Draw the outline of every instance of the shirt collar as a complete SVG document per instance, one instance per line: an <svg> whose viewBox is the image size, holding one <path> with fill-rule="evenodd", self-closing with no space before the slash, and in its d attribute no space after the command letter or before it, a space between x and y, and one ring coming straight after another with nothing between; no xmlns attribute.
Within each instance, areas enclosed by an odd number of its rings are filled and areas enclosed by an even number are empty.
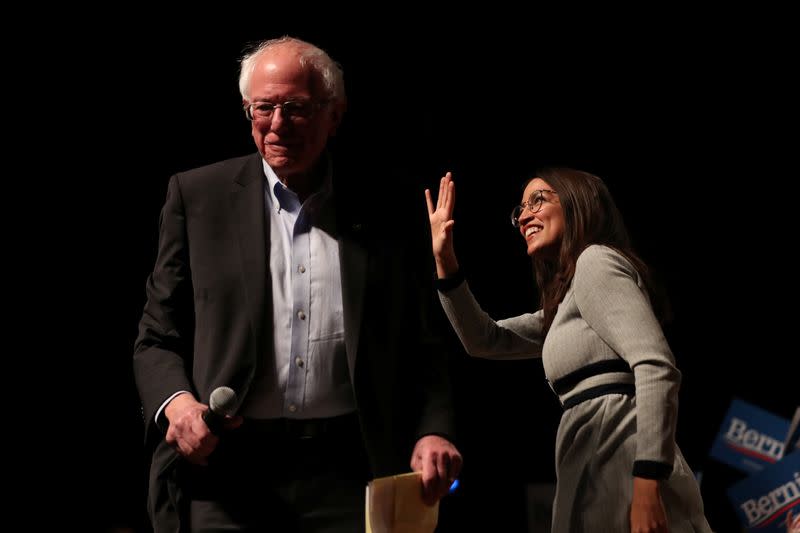
<svg viewBox="0 0 800 533"><path fill-rule="evenodd" d="M262 164L267 180L270 193L275 203L279 208L293 213L301 207L297 194L282 183L272 168L268 164L262 157ZM332 190L332 164L329 156L325 154L325 167L323 181L321 187L306 199L305 205L313 209L321 205L325 200L331 196Z"/></svg>

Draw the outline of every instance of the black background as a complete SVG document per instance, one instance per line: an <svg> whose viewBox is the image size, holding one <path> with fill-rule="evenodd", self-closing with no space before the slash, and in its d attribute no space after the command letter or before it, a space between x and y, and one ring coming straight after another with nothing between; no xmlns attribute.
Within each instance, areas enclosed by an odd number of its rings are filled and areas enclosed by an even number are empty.
<svg viewBox="0 0 800 533"><path fill-rule="evenodd" d="M89 393L96 401L96 433L90 434L91 464L81 468L101 498L97 515L83 518L101 525L143 529L145 472L140 412L131 372L132 347L144 298L144 283L155 256L158 214L171 173L255 150L239 103L237 61L246 43L289 33L325 48L344 68L350 103L337 143L355 144L388 168L398 159L418 172L408 183L383 183L380 164L365 198L385 205L387 215L410 206L392 204L392 187L418 187L421 210L423 188L433 186L444 171L453 170L458 189L456 245L474 292L489 313L498 318L534 309L534 284L525 250L507 219L511 206L520 201L520 185L542 164L566 164L604 177L624 214L636 245L668 290L676 318L666 331L683 376L677 440L693 469L704 472L703 489L712 528L732 532L735 521L723 489L742 476L708 459L708 451L732 398L739 397L788 419L796 407L796 349L789 339L794 315L794 280L786 257L795 241L785 228L794 214L785 187L795 176L777 160L796 148L796 135L776 133L793 125L781 36L755 37L752 30L770 31L765 20L694 14L603 13L617 22L604 23L589 13L558 16L467 13L471 24L437 21L413 11L365 12L347 18L350 30L331 18L325 26L290 17L247 14L201 21L130 13L124 24L107 23L84 36L81 67L65 70L65 79L86 79L84 113L75 115L93 131L80 157L93 168L83 181L91 207L81 211L88 263L77 266L94 334L80 343L95 374ZM440 531L525 531L525 484L554 481L553 445L560 409L546 385L540 361L488 362L461 355L453 359L465 466L460 490L443 501ZM102 48L111 59L94 56Z"/></svg>

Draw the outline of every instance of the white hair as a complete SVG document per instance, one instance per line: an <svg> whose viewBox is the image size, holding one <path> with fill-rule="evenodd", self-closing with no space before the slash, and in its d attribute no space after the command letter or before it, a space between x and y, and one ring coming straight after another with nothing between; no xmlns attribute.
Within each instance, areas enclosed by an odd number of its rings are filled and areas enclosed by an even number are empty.
<svg viewBox="0 0 800 533"><path fill-rule="evenodd" d="M342 103L346 101L343 72L339 64L332 59L325 51L309 43L293 37L285 36L279 38L266 40L256 44L253 49L242 58L240 62L239 90L244 100L249 101L249 83L257 62L263 53L278 46L293 46L297 48L301 66L308 67L320 77L327 99Z"/></svg>

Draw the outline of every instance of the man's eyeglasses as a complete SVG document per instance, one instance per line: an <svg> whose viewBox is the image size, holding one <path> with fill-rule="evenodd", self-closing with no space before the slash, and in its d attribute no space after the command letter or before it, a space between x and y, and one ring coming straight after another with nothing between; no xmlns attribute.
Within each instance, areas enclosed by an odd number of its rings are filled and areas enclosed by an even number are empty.
<svg viewBox="0 0 800 533"><path fill-rule="evenodd" d="M543 206L543 202L547 201L544 197L543 192L558 194L554 190L541 190L536 190L532 192L527 201L523 202L524 203L513 208L511 215L511 222L514 227L519 227L519 220L526 208L533 214L539 212Z"/></svg>
<svg viewBox="0 0 800 533"><path fill-rule="evenodd" d="M281 108L283 117L295 121L302 120L306 120L312 117L314 113L327 104L327 101L306 101L298 100L296 101L288 101L278 104L264 101L252 103L244 106L245 114L249 120L272 120L276 108Z"/></svg>

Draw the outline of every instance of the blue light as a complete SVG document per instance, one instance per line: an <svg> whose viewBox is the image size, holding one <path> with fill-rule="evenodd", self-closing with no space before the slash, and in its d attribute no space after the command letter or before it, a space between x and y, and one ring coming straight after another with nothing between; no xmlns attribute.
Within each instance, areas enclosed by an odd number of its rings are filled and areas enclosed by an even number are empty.
<svg viewBox="0 0 800 533"><path fill-rule="evenodd" d="M460 484L458 479L455 479L451 485L449 489L448 495L454 493L457 488L458 488Z"/></svg>

